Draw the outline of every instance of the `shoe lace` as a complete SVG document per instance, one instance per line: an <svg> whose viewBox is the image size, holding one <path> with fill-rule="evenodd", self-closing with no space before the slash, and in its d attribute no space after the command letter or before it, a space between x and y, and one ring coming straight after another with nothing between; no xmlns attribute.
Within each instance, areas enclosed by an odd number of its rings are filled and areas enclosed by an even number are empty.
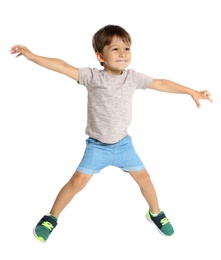
<svg viewBox="0 0 221 260"><path fill-rule="evenodd" d="M160 221L160 222L162 225L163 226L167 224L168 222L169 224L169 221L166 217L161 220Z"/></svg>
<svg viewBox="0 0 221 260"><path fill-rule="evenodd" d="M50 231L54 228L52 224L50 222L46 221L45 220L42 224L42 226L44 226L50 230Z"/></svg>

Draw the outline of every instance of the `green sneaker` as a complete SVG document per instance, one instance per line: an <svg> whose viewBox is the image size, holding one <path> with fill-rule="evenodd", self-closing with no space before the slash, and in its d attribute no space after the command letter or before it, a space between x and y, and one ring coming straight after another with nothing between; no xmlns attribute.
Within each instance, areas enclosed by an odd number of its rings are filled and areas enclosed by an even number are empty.
<svg viewBox="0 0 221 260"><path fill-rule="evenodd" d="M155 224L159 232L163 235L168 236L172 236L174 234L174 230L173 227L170 222L162 210L156 217L155 215L155 217L151 215L150 210L149 210L146 215L147 220Z"/></svg>
<svg viewBox="0 0 221 260"><path fill-rule="evenodd" d="M45 243L51 233L56 226L57 224L57 218L52 215L45 215L38 223L34 229L33 232L35 237L42 242L44 242Z"/></svg>

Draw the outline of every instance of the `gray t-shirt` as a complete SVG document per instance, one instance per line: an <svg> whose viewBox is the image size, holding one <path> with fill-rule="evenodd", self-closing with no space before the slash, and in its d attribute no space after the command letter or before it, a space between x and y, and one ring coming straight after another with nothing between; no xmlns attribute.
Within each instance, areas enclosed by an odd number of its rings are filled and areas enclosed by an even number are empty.
<svg viewBox="0 0 221 260"><path fill-rule="evenodd" d="M110 144L118 142L128 134L127 129L131 123L132 115L132 104L134 91L138 89L147 89L152 81L153 78L144 74L131 69L126 70L125 69L121 75L113 75L105 71L94 68L85 67L79 69L79 84L87 87L88 95L87 125L85 132L88 136L98 140L101 142Z"/></svg>

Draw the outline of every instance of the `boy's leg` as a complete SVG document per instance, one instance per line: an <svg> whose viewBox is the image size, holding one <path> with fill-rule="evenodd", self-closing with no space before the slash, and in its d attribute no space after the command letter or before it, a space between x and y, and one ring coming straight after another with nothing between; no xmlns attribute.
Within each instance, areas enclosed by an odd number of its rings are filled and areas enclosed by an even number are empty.
<svg viewBox="0 0 221 260"><path fill-rule="evenodd" d="M154 214L156 214L160 212L157 195L154 187L149 175L145 169L143 170L133 172L129 172L129 173L135 181L136 181L140 188L141 192L148 204L151 212Z"/></svg>
<svg viewBox="0 0 221 260"><path fill-rule="evenodd" d="M93 175L94 174L88 174L77 172L75 172L71 178L63 187L58 194L51 209L49 213L49 215L43 217L38 223L34 230L34 235L41 241L45 243L54 228L56 227L57 223L57 219L63 210L77 193L83 189L89 181Z"/></svg>
<svg viewBox="0 0 221 260"><path fill-rule="evenodd" d="M163 211L160 210L157 195L153 184L147 171L144 169L145 170L135 171L130 171L129 173L139 186L142 194L147 202L149 206L149 211L148 211L146 216L148 220L154 223L158 229L163 235L170 236L174 234L174 230L170 222L165 215Z"/></svg>
<svg viewBox="0 0 221 260"><path fill-rule="evenodd" d="M94 175L92 174L88 174L77 172L75 172L71 178L63 187L58 194L52 207L49 213L57 218L58 218L60 214L63 210L69 203L75 195L83 189L92 177Z"/></svg>

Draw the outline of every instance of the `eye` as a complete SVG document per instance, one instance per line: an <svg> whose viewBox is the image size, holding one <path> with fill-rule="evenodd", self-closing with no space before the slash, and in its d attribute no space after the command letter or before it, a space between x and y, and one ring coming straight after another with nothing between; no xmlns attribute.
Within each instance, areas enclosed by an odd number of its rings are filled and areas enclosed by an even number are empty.
<svg viewBox="0 0 221 260"><path fill-rule="evenodd" d="M124 49L127 51L130 51L130 47L128 47Z"/></svg>
<svg viewBox="0 0 221 260"><path fill-rule="evenodd" d="M111 50L115 51L118 51L118 48L114 48Z"/></svg>

